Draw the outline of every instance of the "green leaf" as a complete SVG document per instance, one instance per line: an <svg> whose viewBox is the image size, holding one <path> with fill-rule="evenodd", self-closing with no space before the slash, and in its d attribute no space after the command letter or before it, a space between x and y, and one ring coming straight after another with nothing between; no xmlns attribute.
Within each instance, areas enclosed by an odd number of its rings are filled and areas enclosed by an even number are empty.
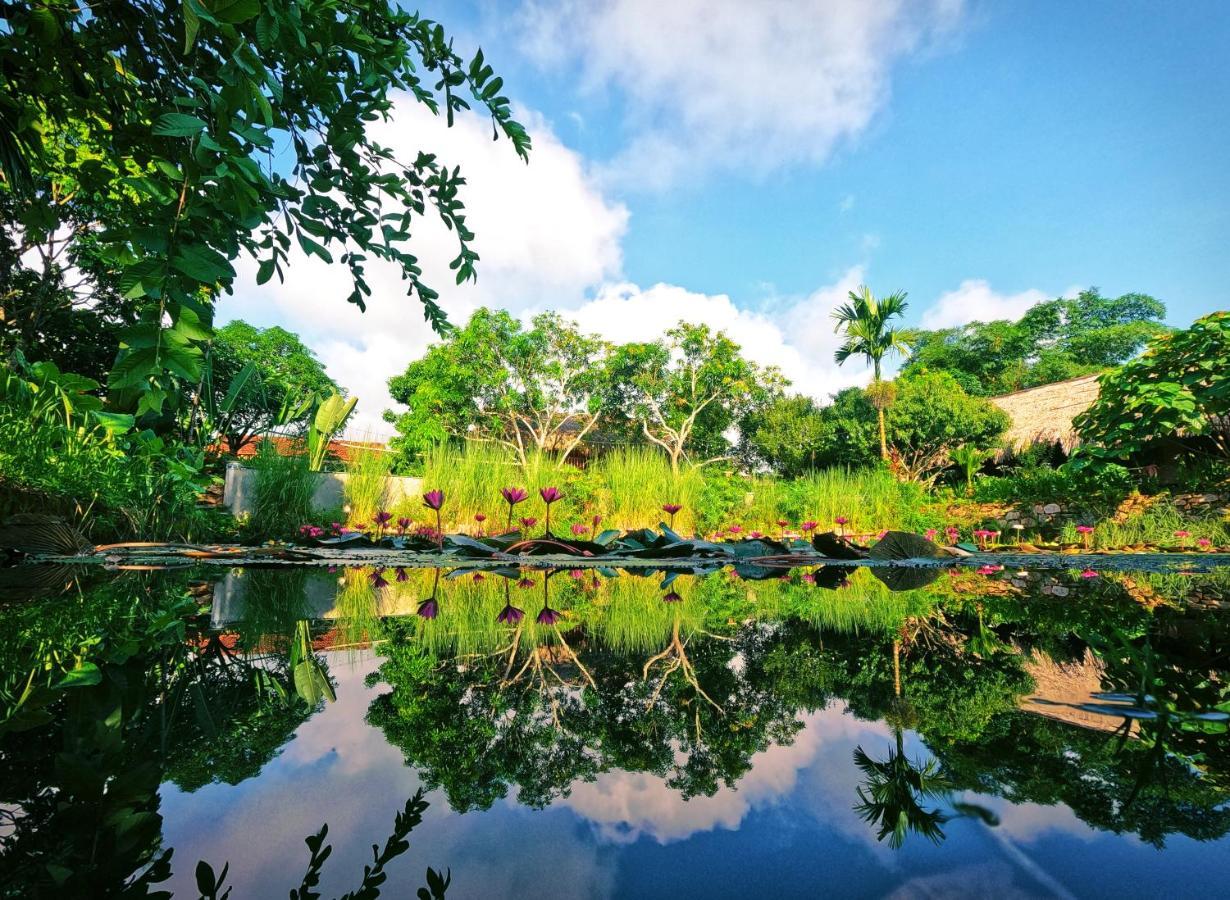
<svg viewBox="0 0 1230 900"><path fill-rule="evenodd" d="M154 135L172 137L194 137L207 127L207 123L198 117L181 113L166 113L158 118L152 130Z"/></svg>
<svg viewBox="0 0 1230 900"><path fill-rule="evenodd" d="M102 681L102 674L98 666L90 662L82 662L75 668L67 672L53 687L60 688L69 688L96 685Z"/></svg>
<svg viewBox="0 0 1230 900"><path fill-rule="evenodd" d="M202 245L197 244L183 246L177 249L171 259L172 267L191 278L206 284L213 284L234 276L234 271L226 258L213 249Z"/></svg>
<svg viewBox="0 0 1230 900"><path fill-rule="evenodd" d="M239 24L258 15L261 9L259 0L225 0L215 5L214 14L220 21L232 24Z"/></svg>
<svg viewBox="0 0 1230 900"><path fill-rule="evenodd" d="M256 281L257 285L262 285L268 282L274 273L276 264L274 259L268 259L262 261L259 266Z"/></svg>

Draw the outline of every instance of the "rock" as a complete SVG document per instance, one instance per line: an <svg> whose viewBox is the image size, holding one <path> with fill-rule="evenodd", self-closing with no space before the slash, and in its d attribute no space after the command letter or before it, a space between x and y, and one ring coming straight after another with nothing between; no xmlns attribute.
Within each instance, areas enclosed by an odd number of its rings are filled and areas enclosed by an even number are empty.
<svg viewBox="0 0 1230 900"><path fill-rule="evenodd" d="M1021 513L1017 510L1011 510L1006 513L1004 518L1008 521L1013 521L1017 520L1021 518Z"/></svg>
<svg viewBox="0 0 1230 900"><path fill-rule="evenodd" d="M1042 511L1044 514L1053 516L1061 512L1063 507L1056 503L1048 503L1042 507Z"/></svg>
<svg viewBox="0 0 1230 900"><path fill-rule="evenodd" d="M1051 590L1052 595L1059 597L1065 597L1069 595L1069 589L1061 585L1054 585Z"/></svg>

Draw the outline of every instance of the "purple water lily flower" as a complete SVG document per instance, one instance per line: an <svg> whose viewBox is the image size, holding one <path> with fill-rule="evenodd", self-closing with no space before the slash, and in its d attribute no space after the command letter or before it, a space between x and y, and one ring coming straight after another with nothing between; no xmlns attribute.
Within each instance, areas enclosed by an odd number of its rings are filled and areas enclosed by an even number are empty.
<svg viewBox="0 0 1230 900"><path fill-rule="evenodd" d="M683 598L676 592L672 590L663 595L662 600L667 603L674 603L681 602Z"/></svg>
<svg viewBox="0 0 1230 900"><path fill-rule="evenodd" d="M682 510L683 506L682 504L674 503L667 503L662 505L662 510L669 516L671 529L674 530L674 522L676 514Z"/></svg>
<svg viewBox="0 0 1230 900"><path fill-rule="evenodd" d="M398 531L399 535L404 535L412 523L408 517L400 517L397 519Z"/></svg>
<svg viewBox="0 0 1230 900"><path fill-rule="evenodd" d="M383 569L376 569L368 575L373 588L380 589L388 586L389 582L383 577Z"/></svg>
<svg viewBox="0 0 1230 900"><path fill-rule="evenodd" d="M572 534L575 536L580 536L586 534L589 529L587 525L577 523L572 525L570 529Z"/></svg>
<svg viewBox="0 0 1230 900"><path fill-rule="evenodd" d="M516 487L505 487L501 489L501 493L505 500L508 504L509 508L506 530L511 531L511 527L514 507L528 498L528 493L524 488Z"/></svg>
<svg viewBox="0 0 1230 900"><path fill-rule="evenodd" d="M527 532L539 521L534 517L523 517L519 520L523 531Z"/></svg>
<svg viewBox="0 0 1230 900"><path fill-rule="evenodd" d="M376 527L378 538L383 532L384 528L393 518L392 514L386 511L381 510L376 513L372 522Z"/></svg>
<svg viewBox="0 0 1230 900"><path fill-rule="evenodd" d="M536 583L533 578L523 577L517 582L517 586L522 589L526 589L533 588Z"/></svg>
<svg viewBox="0 0 1230 900"><path fill-rule="evenodd" d="M497 616L497 622L503 624L516 624L520 622L524 615L524 611L510 604L506 604Z"/></svg>
<svg viewBox="0 0 1230 900"><path fill-rule="evenodd" d="M395 580L398 582L404 582L408 581L408 574L404 568L398 567L395 571Z"/></svg>
<svg viewBox="0 0 1230 900"><path fill-rule="evenodd" d="M536 621L539 625L552 626L558 622L562 615L559 611L552 609L548 606L544 606L537 616Z"/></svg>
<svg viewBox="0 0 1230 900"><path fill-rule="evenodd" d="M420 603L417 609L417 615L425 619L432 619L436 618L439 612L439 607L436 599L431 598Z"/></svg>
<svg viewBox="0 0 1230 900"><path fill-rule="evenodd" d="M812 520L808 520L801 523L800 528L804 533L809 533L817 528L819 524L817 521Z"/></svg>
<svg viewBox="0 0 1230 900"><path fill-rule="evenodd" d="M545 534L551 535L550 525L551 507L552 504L562 498L562 493L557 487L545 487L539 490L540 496L546 505L545 526Z"/></svg>
<svg viewBox="0 0 1230 900"><path fill-rule="evenodd" d="M426 492L423 496L423 504L428 508L438 512L442 507L444 502L445 496L442 490L436 489Z"/></svg>

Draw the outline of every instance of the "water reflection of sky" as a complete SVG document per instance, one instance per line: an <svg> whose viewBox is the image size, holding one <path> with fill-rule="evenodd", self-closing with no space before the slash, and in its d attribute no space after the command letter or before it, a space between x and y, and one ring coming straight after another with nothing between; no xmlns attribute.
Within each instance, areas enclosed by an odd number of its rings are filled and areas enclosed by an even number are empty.
<svg viewBox="0 0 1230 900"><path fill-rule="evenodd" d="M851 754L858 743L874 755L890 746L891 732L881 723L862 722L835 705L809 716L793 744L764 750L735 788L685 802L659 778L641 773L611 772L578 786L546 810L530 810L510 795L485 812L452 813L440 791L433 794L423 825L410 836L411 850L392 865L386 897L414 895L427 865L454 870L450 898L595 897L893 896L898 897L1024 896L1201 895L1230 876L1230 856L1180 835L1170 835L1164 855L1137 838L1096 832L1062 806L1014 805L1000 798L975 798L1000 816L1001 825L993 829L973 819L956 819L944 826L949 839L937 847L915 836L896 852L877 842L873 831L854 811L856 776ZM162 790L165 844L176 848L174 889L182 896L193 892L192 872L198 857L229 865L237 897L285 896L301 875L309 857L302 839L328 821L333 849L320 886L326 897L356 886L374 843L384 843L395 813L418 786L417 775L364 717L374 692L362 679L378 665L374 656L329 653L330 669L338 681L338 700L307 721L260 776L235 786L213 784L187 795L169 784ZM1203 872L1184 887L1173 877L1174 871ZM910 756L926 755L921 743L909 740Z"/></svg>

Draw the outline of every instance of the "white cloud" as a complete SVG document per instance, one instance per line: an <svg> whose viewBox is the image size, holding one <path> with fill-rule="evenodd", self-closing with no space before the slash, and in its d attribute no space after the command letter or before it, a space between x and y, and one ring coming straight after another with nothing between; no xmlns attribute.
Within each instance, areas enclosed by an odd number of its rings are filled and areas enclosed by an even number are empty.
<svg viewBox="0 0 1230 900"><path fill-rule="evenodd" d="M658 187L710 165L764 173L788 164L824 162L840 142L859 135L888 100L892 68L897 62L951 34L962 19L964 0L887 0L871 4L860 0L765 0L752 4L731 0L609 0L602 2L540 0L528 3L521 13L521 49L546 67L574 61L580 65L582 89L616 88L625 100L629 142L609 166L619 184Z"/></svg>
<svg viewBox="0 0 1230 900"><path fill-rule="evenodd" d="M981 279L966 279L954 290L944 293L923 314L921 324L923 328L930 329L949 328L975 321L1017 320L1032 306L1051 297L1039 289L1029 289L1013 294L1002 294L995 291L987 280Z"/></svg>
<svg viewBox="0 0 1230 900"><path fill-rule="evenodd" d="M459 164L467 181L462 194L480 258L478 282L457 286L447 265L457 251L453 234L429 217L420 220L414 250L423 263L425 281L440 292L442 304L454 322L462 322L480 305L518 310L533 306L563 307L581 302L587 289L619 275L622 262L621 240L629 218L625 206L606 199L587 174L579 156L559 142L549 124L531 111L517 113L533 134L534 148L529 165L522 163L507 141L492 142L489 122L474 115L459 116L452 130L416 103L399 100L392 122L372 126L375 138L405 159L424 147L451 166ZM242 271L236 297L223 300L219 320L241 318L260 325L283 324L300 334L317 352L335 378L360 398L352 431L387 435L389 427L380 421L381 412L392 405L385 384L434 339L417 301L408 298L396 266L372 263L367 270L373 293L365 313L344 302L351 288L346 268L295 254L284 282L255 286L253 265Z"/></svg>
<svg viewBox="0 0 1230 900"><path fill-rule="evenodd" d="M823 401L836 390L869 380L869 370L853 361L839 368L832 358L840 340L834 331L831 313L864 278L861 265L846 270L835 282L806 296L777 303L771 311L762 312L740 308L726 294L711 295L690 291L683 287L661 283L643 289L632 283L611 283L603 285L592 299L575 308L560 310L582 328L616 342L654 340L682 320L703 323L722 331L742 346L745 356L762 365L776 365L792 383L794 389Z"/></svg>

